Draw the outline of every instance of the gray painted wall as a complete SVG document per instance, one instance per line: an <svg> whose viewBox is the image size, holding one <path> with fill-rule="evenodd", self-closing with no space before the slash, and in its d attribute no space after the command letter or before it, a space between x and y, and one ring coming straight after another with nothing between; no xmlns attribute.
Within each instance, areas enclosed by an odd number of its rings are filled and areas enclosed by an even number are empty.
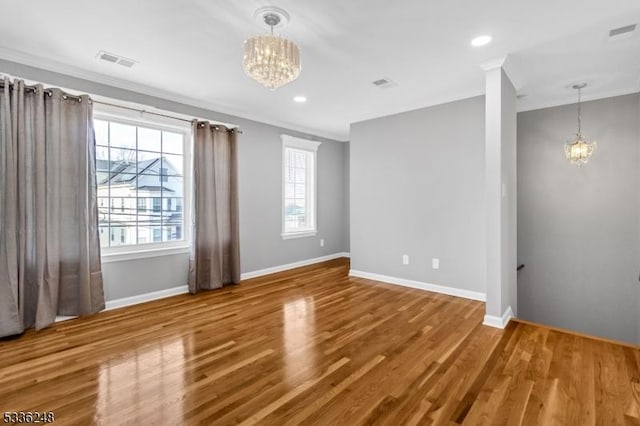
<svg viewBox="0 0 640 426"><path fill-rule="evenodd" d="M357 270L485 293L484 182L484 96L446 104L353 124L351 128L350 157L351 268ZM431 267L431 258L440 258L440 269L434 271ZM402 254L410 255L410 265L402 265Z"/></svg>
<svg viewBox="0 0 640 426"><path fill-rule="evenodd" d="M0 59L0 72L56 86L111 98L155 107L168 111L230 123L240 126L244 132L239 139L239 185L241 260L241 272L249 272L331 254L348 251L348 195L346 181L348 172L345 166L348 160L348 143L338 142L229 115L105 85ZM318 151L318 226L319 234L315 237L287 240L281 239L281 165L282 161L280 133L323 142ZM107 300L111 300L179 286L186 285L188 255L181 254L152 259L131 260L104 265L104 272ZM320 248L319 238L325 239L325 246Z"/></svg>
<svg viewBox="0 0 640 426"><path fill-rule="evenodd" d="M590 162L582 168L572 167L564 157L563 143L571 138L577 127L576 104L518 113L518 260L527 266L518 275L518 295L519 317L538 322L614 339L639 343L640 287L638 280L640 267L640 95L635 94L583 103L583 129L587 137L599 144Z"/></svg>
<svg viewBox="0 0 640 426"><path fill-rule="evenodd" d="M105 297L107 301L111 301L170 288L186 285L188 275L189 253L141 259L103 263L103 274L105 285Z"/></svg>

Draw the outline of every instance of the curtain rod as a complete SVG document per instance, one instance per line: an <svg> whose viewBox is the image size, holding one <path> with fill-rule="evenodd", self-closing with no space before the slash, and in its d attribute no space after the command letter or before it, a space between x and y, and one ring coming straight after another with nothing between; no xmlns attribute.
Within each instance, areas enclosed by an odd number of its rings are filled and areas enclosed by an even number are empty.
<svg viewBox="0 0 640 426"><path fill-rule="evenodd" d="M92 100L93 103L120 108L132 111L144 113L172 119L189 123L193 123L193 120L186 119L173 116L165 114L147 111L148 110L141 109L109 103L95 100ZM235 127L233 128L229 128L229 132L230 131L242 134L243 132L239 127ZM215 124L210 124L216 129L223 125ZM196 120L201 121L197 117Z"/></svg>
<svg viewBox="0 0 640 426"><path fill-rule="evenodd" d="M72 95L62 91L62 95L63 99L73 99L79 102L83 101L81 96ZM37 86L31 86L25 84L24 87L26 91L30 91L37 94ZM43 89L44 93L50 96L54 95L52 89ZM14 90L14 84L9 82L9 88ZM5 85L4 81L0 80L0 87L4 87Z"/></svg>
<svg viewBox="0 0 640 426"><path fill-rule="evenodd" d="M163 117L190 123L194 120L185 119L165 114L157 113L131 107L113 104L90 99L90 102L98 104L120 108L129 110ZM64 100L69 98L74 99L81 103L82 97L73 95L63 92L62 91ZM37 87L24 84L25 90L37 93ZM241 134L244 132L240 128L237 127L233 128L229 128L229 131ZM50 96L54 95L52 89L44 89L44 93ZM5 85L4 81L0 79L0 87L4 87ZM220 125L212 124L213 128L217 130ZM10 90L14 88L14 83L9 83Z"/></svg>

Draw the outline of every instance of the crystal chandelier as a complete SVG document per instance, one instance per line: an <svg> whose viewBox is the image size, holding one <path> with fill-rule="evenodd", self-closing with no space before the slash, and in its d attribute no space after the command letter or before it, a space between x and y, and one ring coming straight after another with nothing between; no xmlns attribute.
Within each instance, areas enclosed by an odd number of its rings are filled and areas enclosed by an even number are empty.
<svg viewBox="0 0 640 426"><path fill-rule="evenodd" d="M577 165L579 167L588 162L594 151L597 145L595 141L590 143L585 140L581 132L581 91L586 85L585 83L572 86L574 89L578 90L578 131L576 135L576 139L574 141L565 143L565 151L566 157L573 165Z"/></svg>
<svg viewBox="0 0 640 426"><path fill-rule="evenodd" d="M299 76L301 68L300 51L295 43L282 37L274 35L273 28L287 23L289 16L284 10L273 7L266 7L257 10L255 15L263 20L270 28L270 34L254 36L244 41L244 50L243 67L248 76L272 90L276 89L294 80Z"/></svg>

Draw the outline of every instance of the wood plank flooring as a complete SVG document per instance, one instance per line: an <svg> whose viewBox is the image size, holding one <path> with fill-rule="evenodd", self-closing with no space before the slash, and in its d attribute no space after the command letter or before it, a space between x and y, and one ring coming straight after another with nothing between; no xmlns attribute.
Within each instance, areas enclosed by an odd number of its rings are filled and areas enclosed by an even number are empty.
<svg viewBox="0 0 640 426"><path fill-rule="evenodd" d="M17 339L0 342L0 411L54 411L57 425L182 424L357 425L361 424L416 425L640 425L640 350L512 321L505 331L482 326L484 303L348 277L348 259L337 260L243 282L239 285L194 296L183 295L61 323L37 333L32 331Z"/></svg>

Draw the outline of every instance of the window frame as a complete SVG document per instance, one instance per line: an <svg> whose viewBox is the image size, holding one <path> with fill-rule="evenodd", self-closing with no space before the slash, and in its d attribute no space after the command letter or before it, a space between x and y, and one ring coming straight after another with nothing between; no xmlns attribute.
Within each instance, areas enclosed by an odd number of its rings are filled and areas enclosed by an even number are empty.
<svg viewBox="0 0 640 426"><path fill-rule="evenodd" d="M154 242L140 243L113 247L101 247L102 263L106 263L161 256L189 253L191 245L191 219L192 187L191 172L193 139L191 125L178 120L152 116L143 113L130 111L115 107L113 109L108 107L98 108L98 105L94 105L93 119L175 133L183 134L183 184L184 188L183 197L183 222L182 233L183 239L178 241Z"/></svg>
<svg viewBox="0 0 640 426"><path fill-rule="evenodd" d="M283 134L281 135L282 145L282 159L281 170L282 176L281 180L282 184L281 203L281 236L283 240L308 237L314 236L318 234L317 218L317 175L318 149L322 142L319 142ZM304 151L312 155L312 159L306 169L306 174L307 196L305 199L305 211L311 223L311 225L304 229L293 231L287 231L286 226L286 192L285 169L287 162L286 153L288 149L292 149ZM308 170L310 165L312 170Z"/></svg>

